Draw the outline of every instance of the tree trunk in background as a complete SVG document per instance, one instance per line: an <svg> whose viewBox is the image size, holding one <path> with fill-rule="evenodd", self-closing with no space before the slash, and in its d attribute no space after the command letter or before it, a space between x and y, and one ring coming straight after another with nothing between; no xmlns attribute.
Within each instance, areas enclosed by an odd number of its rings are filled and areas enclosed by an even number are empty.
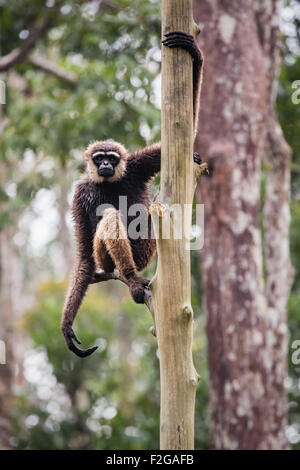
<svg viewBox="0 0 300 470"><path fill-rule="evenodd" d="M279 11L280 1L256 0L256 14L260 43L265 55L265 60L268 83L268 117L266 142L263 156L266 164L266 181L264 215L266 278L266 294L268 310L268 343L272 356L272 368L268 378L272 392L269 405L273 414L276 427L281 430L282 434L287 423L286 409L287 403L284 384L287 373L286 361L288 344L286 317L286 306L294 275L294 270L290 262L289 243L290 208L290 170L291 150L287 144L284 137L276 115L276 102L278 86L278 79L283 50L282 38L279 27Z"/></svg>
<svg viewBox="0 0 300 470"><path fill-rule="evenodd" d="M194 0L195 19L202 30L200 42L205 57L204 80L196 149L208 161L211 177L201 183L201 199L205 204L205 242L202 256L204 304L207 315L208 355L210 375L211 446L217 449L283 449L289 447L284 432L287 413L287 405L283 382L286 375L286 339L285 306L289 285L277 291L278 299L266 294L263 280L261 235L259 224L260 196L260 174L263 151L266 147L270 109L274 107L274 98L270 99L271 91L269 65L262 43L254 2L250 0ZM272 260L271 241L267 242L267 262L269 275L280 264L282 274L289 266L287 228L266 217L266 224L272 224L266 239L277 237L276 265ZM281 195L274 203L282 212L281 197L285 200L284 209L288 216L288 159L284 170L280 169L266 193L274 192L273 186L278 184L278 178L285 182ZM281 308L280 333L269 327L270 297L277 317ZM273 24L274 17L272 13L263 19L268 24ZM281 245L277 233L284 228L284 241ZM266 207L267 214L270 201L267 196ZM269 127L274 133L276 129L273 125ZM267 5L278 3L268 0ZM274 37L268 37L269 45ZM275 367L278 373L273 379ZM267 282L267 293L271 290ZM262 10L264 1L259 3Z"/></svg>

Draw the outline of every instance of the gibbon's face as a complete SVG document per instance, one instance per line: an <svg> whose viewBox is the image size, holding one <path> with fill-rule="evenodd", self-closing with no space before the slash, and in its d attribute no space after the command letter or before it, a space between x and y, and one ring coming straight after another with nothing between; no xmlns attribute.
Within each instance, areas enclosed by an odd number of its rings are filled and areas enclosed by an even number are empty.
<svg viewBox="0 0 300 470"><path fill-rule="evenodd" d="M93 181L102 183L105 182L115 182L121 179L124 175L126 171L126 166L127 154L126 150L122 145L112 141L98 141L90 145L85 152L85 157L88 175Z"/></svg>
<svg viewBox="0 0 300 470"><path fill-rule="evenodd" d="M115 167L119 164L120 160L120 156L117 152L111 151L106 152L99 150L92 153L92 158L93 162L97 169L98 175L104 177L112 177L115 173Z"/></svg>

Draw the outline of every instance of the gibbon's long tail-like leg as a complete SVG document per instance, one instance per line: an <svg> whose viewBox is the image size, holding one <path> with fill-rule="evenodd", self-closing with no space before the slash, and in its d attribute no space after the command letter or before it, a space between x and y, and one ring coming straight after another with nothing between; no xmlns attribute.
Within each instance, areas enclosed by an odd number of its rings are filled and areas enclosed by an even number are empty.
<svg viewBox="0 0 300 470"><path fill-rule="evenodd" d="M88 260L81 260L75 270L72 284L69 291L64 310L64 317L62 322L61 327L67 345L70 350L80 357L86 357L92 354L98 347L97 346L84 350L80 349L74 344L73 340L80 344L82 343L75 334L72 327L74 319L94 273L94 268ZM67 317L65 313L68 312Z"/></svg>
<svg viewBox="0 0 300 470"><path fill-rule="evenodd" d="M95 269L95 265L93 257L93 238L89 220L82 206L81 200L82 196L82 187L79 185L76 190L74 197L72 209L73 216L75 223L75 230L77 250L77 260L70 288L66 300L63 311L63 315L61 325L61 329L67 345L70 350L80 357L86 357L92 354L97 348L97 346L84 350L77 347L74 343L82 344L75 334L72 327L75 317L94 274Z"/></svg>
<svg viewBox="0 0 300 470"><path fill-rule="evenodd" d="M104 211L103 216L97 227L96 233L94 239L94 257L97 268L104 269L107 273L107 253L114 264L122 276L127 282L132 296L136 303L144 303L144 289L149 284L149 280L143 278L138 275L136 266L133 257L131 245L128 236L127 231L121 219L119 211L113 208L109 208Z"/></svg>

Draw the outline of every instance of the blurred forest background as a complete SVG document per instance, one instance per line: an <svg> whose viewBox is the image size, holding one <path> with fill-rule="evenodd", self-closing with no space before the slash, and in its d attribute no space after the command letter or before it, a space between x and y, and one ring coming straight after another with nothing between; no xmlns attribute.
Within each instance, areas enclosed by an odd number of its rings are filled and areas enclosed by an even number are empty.
<svg viewBox="0 0 300 470"><path fill-rule="evenodd" d="M92 140L113 138L131 149L160 140L160 0L141 1L115 0L73 1L1 0L0 5L1 30L0 55L0 78L6 85L6 103L1 106L0 121L0 276L0 337L7 345L7 364L0 367L0 447L20 449L157 449L159 445L159 363L155 338L148 333L152 323L148 310L133 303L126 287L115 281L90 287L74 328L86 345L99 344L98 352L83 362L66 349L59 325L73 259L73 232L69 208L75 183L83 168L82 151ZM290 236L292 262L296 273L288 305L289 343L300 338L300 106L292 103L293 82L300 79L300 2L283 1L281 11L281 29L283 36L283 58L277 104L280 122L292 151L291 231ZM192 300L195 316L194 362L201 377L196 398L196 450L209 448L209 391L204 310L202 305L201 264L198 252L192 252ZM284 384L289 396L289 424L285 431L290 443L300 450L300 366L291 363L291 350L289 346L289 374ZM263 213L265 173L269 170L264 166L261 175L261 218ZM17 53L27 43L30 53ZM28 43L33 30L36 34L34 45ZM155 264L145 274L149 277L154 274ZM5 65L5 57L12 61L10 66Z"/></svg>

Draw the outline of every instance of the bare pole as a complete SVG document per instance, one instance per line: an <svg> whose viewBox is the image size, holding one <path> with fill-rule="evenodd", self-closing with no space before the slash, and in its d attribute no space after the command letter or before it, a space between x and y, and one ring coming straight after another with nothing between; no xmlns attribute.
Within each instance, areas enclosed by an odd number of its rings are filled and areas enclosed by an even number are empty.
<svg viewBox="0 0 300 470"><path fill-rule="evenodd" d="M158 259L157 272L151 284L155 317L155 325L159 351L160 363L161 397L160 426L160 449L194 449L194 418L195 396L198 379L193 363L192 354L193 324L193 313L190 297L190 253L187 238L175 239L174 234L179 215L172 209L173 204L180 204L183 213L184 205L189 205L182 223L182 229L188 229L191 225L191 207L194 189L193 178L193 127L192 60L186 51L179 49L162 48L162 149L161 184L159 197L152 209L152 214L157 242ZM194 26L192 14L192 0L162 0L162 34L178 30L193 34ZM163 238L162 227L166 218L170 218L171 236L167 239Z"/></svg>

